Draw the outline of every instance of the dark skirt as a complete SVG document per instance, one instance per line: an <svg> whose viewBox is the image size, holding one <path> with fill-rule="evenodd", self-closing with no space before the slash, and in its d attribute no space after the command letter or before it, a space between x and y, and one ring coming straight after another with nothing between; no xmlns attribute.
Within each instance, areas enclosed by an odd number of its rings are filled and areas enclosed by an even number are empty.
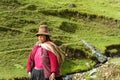
<svg viewBox="0 0 120 80"><path fill-rule="evenodd" d="M30 80L45 80L44 72L43 69L39 70L33 69L32 72Z"/></svg>
<svg viewBox="0 0 120 80"><path fill-rule="evenodd" d="M50 79L46 79L44 73L43 69L39 70L33 69L32 72L30 80L48 80ZM63 80L62 77L63 76L59 77L56 77L55 80Z"/></svg>

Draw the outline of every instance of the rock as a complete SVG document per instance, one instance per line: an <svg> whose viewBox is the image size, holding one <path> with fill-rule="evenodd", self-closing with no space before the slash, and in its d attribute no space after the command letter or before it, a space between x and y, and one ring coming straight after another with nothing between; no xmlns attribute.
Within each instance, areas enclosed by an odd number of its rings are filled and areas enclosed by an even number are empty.
<svg viewBox="0 0 120 80"><path fill-rule="evenodd" d="M97 71L97 69L92 69L94 70L90 71L89 76L90 76L94 75Z"/></svg>
<svg viewBox="0 0 120 80"><path fill-rule="evenodd" d="M111 60L114 60L115 63L120 64L116 62L120 62L119 61L120 58L116 59L107 59L109 60L111 61L109 61L105 63L100 65L100 66L93 69L89 71L81 73L77 73L73 74L72 75L71 79L64 79L67 80L86 80L86 77L90 79L88 80L120 80L120 65L113 64L113 62Z"/></svg>

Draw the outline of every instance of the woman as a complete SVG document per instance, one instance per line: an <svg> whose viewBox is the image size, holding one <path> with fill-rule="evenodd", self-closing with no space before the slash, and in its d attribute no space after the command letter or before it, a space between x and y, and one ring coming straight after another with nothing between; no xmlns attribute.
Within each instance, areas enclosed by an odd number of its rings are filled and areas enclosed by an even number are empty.
<svg viewBox="0 0 120 80"><path fill-rule="evenodd" d="M52 41L51 43L50 36L51 36L48 30L48 26L46 25L40 25L38 32L36 35L38 39L38 41L34 46L30 53L29 57L28 58L27 67L27 71L29 75L30 80L62 80L60 69L65 57L64 53L62 52L61 51Z"/></svg>

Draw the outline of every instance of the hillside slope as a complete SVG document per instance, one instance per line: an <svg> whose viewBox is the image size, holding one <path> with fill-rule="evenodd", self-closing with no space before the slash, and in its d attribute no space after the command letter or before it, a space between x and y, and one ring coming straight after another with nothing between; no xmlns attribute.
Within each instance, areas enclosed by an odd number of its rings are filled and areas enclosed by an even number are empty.
<svg viewBox="0 0 120 80"><path fill-rule="evenodd" d="M37 40L35 35L38 29L39 24L41 21L45 21L48 23L52 36L53 41L62 48L62 47L66 47L64 49L68 55L68 59L69 59L74 57L79 59L82 57L79 54L85 57L85 58L89 58L91 53L86 47L82 44L81 39L83 39L87 41L99 49L103 53L105 52L106 46L120 44L120 1L118 0L91 0L93 1L85 0L59 0L61 1L53 0L43 0L45 1L37 0L6 0L1 0L0 3L0 69L3 70L0 74L4 74L0 76L0 78L7 79L5 78L19 77L23 76L23 77L27 76L25 69L26 65L27 57L29 54L29 52L34 44ZM63 70L64 74L65 74L78 71L83 71L88 69L88 67L84 69L77 68L73 69L73 67L70 68L74 70L69 71L65 71ZM93 66L94 66L94 62L91 61L89 63ZM13 71L12 72L12 76L10 71L9 70ZM85 59L85 62L90 61L88 60L86 61ZM82 64L78 64L76 65L80 65Z"/></svg>

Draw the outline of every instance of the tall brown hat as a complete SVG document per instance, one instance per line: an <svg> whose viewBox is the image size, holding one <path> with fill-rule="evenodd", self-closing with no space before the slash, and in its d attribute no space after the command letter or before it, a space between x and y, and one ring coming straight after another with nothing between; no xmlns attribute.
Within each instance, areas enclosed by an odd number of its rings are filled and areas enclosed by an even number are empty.
<svg viewBox="0 0 120 80"><path fill-rule="evenodd" d="M41 34L51 36L49 32L48 27L47 25L40 25L38 32L37 34L36 32L36 36L41 35Z"/></svg>

